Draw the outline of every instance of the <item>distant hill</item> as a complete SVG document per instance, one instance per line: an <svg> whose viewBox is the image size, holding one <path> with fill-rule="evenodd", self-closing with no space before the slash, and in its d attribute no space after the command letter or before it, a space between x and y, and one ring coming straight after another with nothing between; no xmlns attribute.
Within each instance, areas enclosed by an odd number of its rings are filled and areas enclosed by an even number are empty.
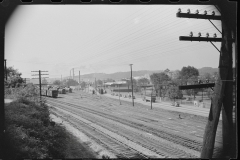
<svg viewBox="0 0 240 160"><path fill-rule="evenodd" d="M120 80L120 79L125 78L130 78L131 74L130 70L129 72L118 72L110 74L101 73L97 73L93 74L95 73L90 74L82 75L80 78L87 81L89 79L90 81L94 81L95 77L97 79L102 79L100 80L107 79ZM157 73L162 72L161 70L157 70L151 71L147 70L143 70L141 71L134 71L132 72L133 76L133 77L140 76L145 76L143 75L147 74L151 75L153 73ZM78 76L75 76L75 79L78 79Z"/></svg>
<svg viewBox="0 0 240 160"><path fill-rule="evenodd" d="M128 72L118 72L109 74L101 73L93 73L89 74L81 75L81 81L88 81L88 80L93 82L96 79L94 78L102 80L110 78L109 79L119 80L123 78L130 78L131 74L129 70ZM163 71L164 70L142 70L140 71L133 71L133 77L142 76L146 75L147 74L151 75L153 73L159 73ZM203 67L203 68L198 69L200 75L207 73L213 74L213 73L218 71L218 68L207 67ZM78 81L79 77L77 74L75 77L74 75L74 79ZM56 78L49 78L48 81L52 81L56 80ZM68 77L63 77L63 79L66 79L70 77ZM39 80L36 80L36 84L38 81ZM58 80L61 80L59 77Z"/></svg>
<svg viewBox="0 0 240 160"><path fill-rule="evenodd" d="M207 67L203 67L203 68L198 69L199 73L199 75L204 75L206 73L214 74L212 73L217 72L218 72L218 68Z"/></svg>

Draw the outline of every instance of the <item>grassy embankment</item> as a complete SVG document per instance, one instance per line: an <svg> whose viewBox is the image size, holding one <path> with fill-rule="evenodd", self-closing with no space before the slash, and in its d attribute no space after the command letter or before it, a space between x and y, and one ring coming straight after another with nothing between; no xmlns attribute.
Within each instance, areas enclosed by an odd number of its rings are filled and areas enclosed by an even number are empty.
<svg viewBox="0 0 240 160"><path fill-rule="evenodd" d="M0 158L7 159L32 158L93 158L96 156L92 152L87 149L84 144L80 144L75 137L68 132L61 126L52 122L49 116L49 112L48 107L44 103L44 99L42 104L39 103L38 92L33 86L28 86L24 88L20 88L10 91L7 88L5 91L5 98L10 98L15 100L15 101L5 105L5 129L6 127L5 135L4 150L0 151Z"/></svg>

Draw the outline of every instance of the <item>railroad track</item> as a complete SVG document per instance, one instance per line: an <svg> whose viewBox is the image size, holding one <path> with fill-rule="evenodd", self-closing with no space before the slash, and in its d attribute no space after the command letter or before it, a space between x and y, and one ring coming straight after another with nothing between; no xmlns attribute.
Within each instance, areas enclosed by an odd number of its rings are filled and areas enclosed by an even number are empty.
<svg viewBox="0 0 240 160"><path fill-rule="evenodd" d="M180 158L178 157L187 158L192 157L196 158L198 156L194 156L186 152L175 147L171 147L167 144L169 143L168 141L163 144L157 140L159 140L159 138L155 136L155 138L151 136L153 139L149 139L149 137L143 136L141 136L141 131L138 130L134 132L129 133L128 129L129 128L130 131L132 129L129 127L127 128L125 128L125 133L124 131L124 127L121 128L121 133L119 134L123 135L129 139L134 141L135 140L135 142L138 143L148 149L153 150L156 152L158 152L158 154L165 155L165 157ZM97 120L100 122L96 123L96 120L94 120L94 124L95 123L101 126L110 130L114 130L114 127L109 124L104 124L104 121ZM95 117L97 116L95 114L94 117L93 117L88 114L85 113L81 113L83 114L78 116L84 117L83 116L83 115L87 116L83 118L88 118L91 120ZM151 144L151 148L149 145L144 145L145 143L148 144L150 143ZM122 125L117 123L114 125L120 126ZM75 115L77 112L78 111L74 111ZM120 133L118 131L118 130L114 132ZM136 140L136 136L138 140L137 142ZM139 143L140 142L146 142L144 143ZM145 132L142 134L146 134L146 132ZM174 144L172 145L176 146L176 144ZM157 151L159 150L160 152ZM80 111L82 112L82 110ZM139 131L140 133L138 133Z"/></svg>
<svg viewBox="0 0 240 160"><path fill-rule="evenodd" d="M168 126L164 126L164 124L158 124L160 125L166 129L169 128L171 128L169 132L171 133L173 129L179 132L185 132L186 130L187 129L182 126L184 126L180 120L177 125L176 122L176 121L171 122L171 121L168 122ZM133 119L147 122L154 121L154 118L149 119L143 116L147 115L146 114L146 109L144 109L145 107L141 108L143 109L138 109L137 112L137 114L131 116ZM82 98L81 103L80 101L81 105L87 105L92 107L90 108L94 108L96 105L101 107L100 102L95 103L91 102L89 103L85 103L83 99ZM101 104L103 104L109 109L107 109L110 113L112 109L110 108L109 107L110 104L112 107L111 103L104 101L104 99L102 99L101 102ZM157 116L158 119L167 119L169 118L168 115L162 114L164 113L159 112L159 113ZM127 110L131 109L128 107L124 107L124 105L120 106L122 107L121 110L118 110L119 115L121 113L125 114L124 113L125 108ZM156 118L156 114L154 112L148 111L148 117L154 117L154 113ZM201 121L197 121L198 124L203 124L205 123ZM199 135L196 135L196 137L203 138ZM79 104L79 101L77 101L75 102ZM74 98L72 99L72 103L75 98ZM190 123L188 127L192 126L191 125ZM193 121L191 118L191 122ZM191 127L195 127L197 126L193 126ZM118 104L117 107L119 107ZM203 135L203 133L200 134ZM105 104L103 103L106 102ZM182 127L177 127L180 126ZM137 125L139 125L138 123ZM203 132L202 130L201 132ZM217 136L219 136L218 134ZM114 106L113 107L114 109ZM177 129L178 128L180 129ZM204 128L203 129L204 131Z"/></svg>
<svg viewBox="0 0 240 160"><path fill-rule="evenodd" d="M117 158L137 158L141 159L150 158L132 149L120 142L115 139L114 139L94 128L79 120L77 118L71 117L71 119L69 122L69 117L62 116L62 114L57 112L58 117L59 116L70 123L76 128L94 141L101 145L102 146L115 155L116 155ZM55 113L56 115L56 112Z"/></svg>
<svg viewBox="0 0 240 160"><path fill-rule="evenodd" d="M83 95L82 98L75 97L79 95L79 93L75 93L67 95L68 100L70 98L74 100L78 100L79 99L83 100L84 98L88 99L88 98L92 100L101 100L101 104L102 103L106 102L109 103L109 101L114 104L118 104L120 102L117 99L106 97L99 98L99 96L93 96L89 94L82 92L81 95ZM191 119L191 122L205 124L207 123L207 118L203 118L199 117L197 118ZM217 134L216 137L216 141L217 143L221 143L222 136L221 134ZM131 105L131 102L123 101L122 100L122 104L127 104ZM222 123L219 123L218 128L218 130L222 130ZM146 105L139 103L138 104L138 105L144 108L146 107ZM200 138L203 138L203 132L200 137L199 133L198 135L195 135ZM181 114L183 113L178 113L178 111L176 111L175 110L176 114ZM169 105L167 105L161 104L164 106L169 107ZM205 126L201 127L204 132L204 130ZM191 109L189 110L193 110L195 109ZM160 115L163 116L164 118L164 115ZM85 102L80 102L83 103ZM198 112L197 110L196 112ZM181 125L180 123L179 125Z"/></svg>
<svg viewBox="0 0 240 160"><path fill-rule="evenodd" d="M76 105L71 103L65 102L60 101L51 99L52 100L50 100L53 105L66 105L76 109L80 109L84 111L89 112L93 114L101 116L111 120L119 122L137 129L142 130L147 132L151 131L149 132L154 135L162 138L174 143L179 144L188 148L192 149L196 151L200 151L201 149L201 143L193 140L188 139L185 137L180 136L164 131L158 130L144 126L139 126L139 124L131 122L128 121L119 117L108 115L105 114L107 113L101 113L91 109L83 107L84 106ZM82 108L79 108L80 107Z"/></svg>

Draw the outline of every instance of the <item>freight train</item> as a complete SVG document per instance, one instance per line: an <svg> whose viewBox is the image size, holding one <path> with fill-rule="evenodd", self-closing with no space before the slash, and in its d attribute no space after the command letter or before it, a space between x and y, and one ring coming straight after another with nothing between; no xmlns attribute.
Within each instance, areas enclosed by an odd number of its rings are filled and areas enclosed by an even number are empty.
<svg viewBox="0 0 240 160"><path fill-rule="evenodd" d="M59 88L57 89L59 94L66 94L66 90L63 88Z"/></svg>
<svg viewBox="0 0 240 160"><path fill-rule="evenodd" d="M42 96L46 96L55 98L58 97L58 90L50 88L48 89L43 89L41 90L41 94Z"/></svg>

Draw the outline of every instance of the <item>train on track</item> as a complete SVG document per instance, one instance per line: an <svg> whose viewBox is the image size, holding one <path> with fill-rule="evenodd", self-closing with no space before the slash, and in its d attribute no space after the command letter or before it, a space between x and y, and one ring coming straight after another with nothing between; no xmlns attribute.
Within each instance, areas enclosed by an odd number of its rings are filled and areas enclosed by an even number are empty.
<svg viewBox="0 0 240 160"><path fill-rule="evenodd" d="M41 94L42 96L46 96L55 98L59 96L57 95L60 94L72 93L72 88L68 87L64 87L64 88L56 86L47 86L46 88L42 88L41 90Z"/></svg>
<svg viewBox="0 0 240 160"><path fill-rule="evenodd" d="M43 89L41 90L41 94L42 96L46 96L55 98L58 97L58 90L54 89L50 89L52 88L48 89Z"/></svg>
<svg viewBox="0 0 240 160"><path fill-rule="evenodd" d="M64 88L66 92L67 94L67 92L72 93L72 88L66 87Z"/></svg>
<svg viewBox="0 0 240 160"><path fill-rule="evenodd" d="M66 94L66 90L63 88L59 88L57 89L59 94Z"/></svg>

